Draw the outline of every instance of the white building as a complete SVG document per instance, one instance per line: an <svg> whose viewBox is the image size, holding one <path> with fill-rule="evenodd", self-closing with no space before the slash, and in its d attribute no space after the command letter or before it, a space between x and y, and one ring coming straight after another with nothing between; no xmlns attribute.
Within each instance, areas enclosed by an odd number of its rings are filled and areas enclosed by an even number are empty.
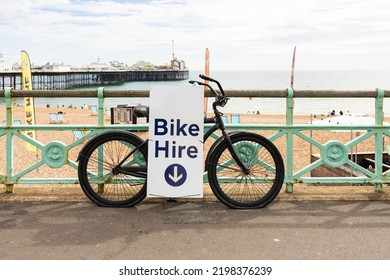
<svg viewBox="0 0 390 280"><path fill-rule="evenodd" d="M99 57L97 61L92 63L88 65L82 66L82 69L89 70L96 70L100 71L111 70L116 69L109 64L102 62Z"/></svg>
<svg viewBox="0 0 390 280"><path fill-rule="evenodd" d="M186 69L185 61L183 60L178 60L175 56L173 60L171 60L171 68L174 70L182 70Z"/></svg>
<svg viewBox="0 0 390 280"><path fill-rule="evenodd" d="M49 62L42 66L42 71L51 72L66 72L71 71L71 66L69 65L65 65L62 63L60 64L56 63L50 64Z"/></svg>
<svg viewBox="0 0 390 280"><path fill-rule="evenodd" d="M131 66L130 67L131 70L151 70L155 69L154 63L153 65L152 63L145 61L140 61L136 63Z"/></svg>

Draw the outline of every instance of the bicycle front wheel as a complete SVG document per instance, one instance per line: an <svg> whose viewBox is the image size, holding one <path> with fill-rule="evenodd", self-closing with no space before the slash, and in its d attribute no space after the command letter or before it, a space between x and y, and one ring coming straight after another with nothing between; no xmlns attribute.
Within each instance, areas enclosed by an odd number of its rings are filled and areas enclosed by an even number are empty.
<svg viewBox="0 0 390 280"><path fill-rule="evenodd" d="M99 135L89 141L80 153L79 158L78 176L82 189L88 198L99 206L122 207L131 207L143 200L146 195L146 175L147 153L147 146L142 144L143 142L141 138L127 131L109 131ZM121 170L135 170L131 172L128 171L124 172ZM117 169L120 163L121 168Z"/></svg>
<svg viewBox="0 0 390 280"><path fill-rule="evenodd" d="M250 172L244 172L233 158L229 150L229 146L227 141L222 141L212 152L207 167L209 183L214 194L224 204L231 208L261 208L272 202L279 193L284 181L284 165L283 160L278 150L271 141L259 135L252 133L244 132L230 135L233 147L239 158Z"/></svg>

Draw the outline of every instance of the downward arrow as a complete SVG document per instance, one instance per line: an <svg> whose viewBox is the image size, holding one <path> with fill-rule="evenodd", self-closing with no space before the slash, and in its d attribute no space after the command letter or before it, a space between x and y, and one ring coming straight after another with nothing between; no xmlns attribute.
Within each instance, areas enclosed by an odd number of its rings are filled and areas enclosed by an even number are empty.
<svg viewBox="0 0 390 280"><path fill-rule="evenodd" d="M185 168L182 165L178 164L173 164L169 166L165 170L164 174L165 182L174 187L178 187L182 185L186 182L187 177L187 173Z"/></svg>
<svg viewBox="0 0 390 280"><path fill-rule="evenodd" d="M173 171L173 175L170 174L168 175L171 180L175 183L177 183L183 176L182 174L178 175L178 167L176 166L174 166Z"/></svg>

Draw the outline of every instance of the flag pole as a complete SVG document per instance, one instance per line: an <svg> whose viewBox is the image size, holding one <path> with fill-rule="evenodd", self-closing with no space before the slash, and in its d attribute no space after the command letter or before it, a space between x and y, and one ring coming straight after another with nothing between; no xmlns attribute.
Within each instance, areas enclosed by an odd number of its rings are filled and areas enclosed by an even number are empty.
<svg viewBox="0 0 390 280"><path fill-rule="evenodd" d="M295 63L296 49L296 45L294 48L292 62L291 77L290 87L293 89L294 85L294 79Z"/></svg>

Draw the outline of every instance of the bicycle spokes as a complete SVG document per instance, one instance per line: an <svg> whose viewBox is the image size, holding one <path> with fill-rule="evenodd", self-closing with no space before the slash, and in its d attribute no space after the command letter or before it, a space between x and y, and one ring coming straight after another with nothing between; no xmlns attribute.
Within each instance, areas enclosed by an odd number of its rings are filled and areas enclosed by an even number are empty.
<svg viewBox="0 0 390 280"><path fill-rule="evenodd" d="M228 141L222 142L213 150L208 167L208 179L214 193L222 202L232 208L255 208L262 207L271 202L275 197L279 191L283 182L284 172L283 163L280 155L269 140L256 134L248 133L239 133L231 136L232 147L229 147ZM233 149L237 160L241 161L241 164L237 163L232 154L231 149ZM241 165L245 166L246 170L241 169Z"/></svg>
<svg viewBox="0 0 390 280"><path fill-rule="evenodd" d="M136 204L146 196L146 166L147 150L141 139L126 131L114 131L101 134L87 144L80 158L79 171L79 180L83 190L90 199L101 206L106 206L127 207Z"/></svg>

